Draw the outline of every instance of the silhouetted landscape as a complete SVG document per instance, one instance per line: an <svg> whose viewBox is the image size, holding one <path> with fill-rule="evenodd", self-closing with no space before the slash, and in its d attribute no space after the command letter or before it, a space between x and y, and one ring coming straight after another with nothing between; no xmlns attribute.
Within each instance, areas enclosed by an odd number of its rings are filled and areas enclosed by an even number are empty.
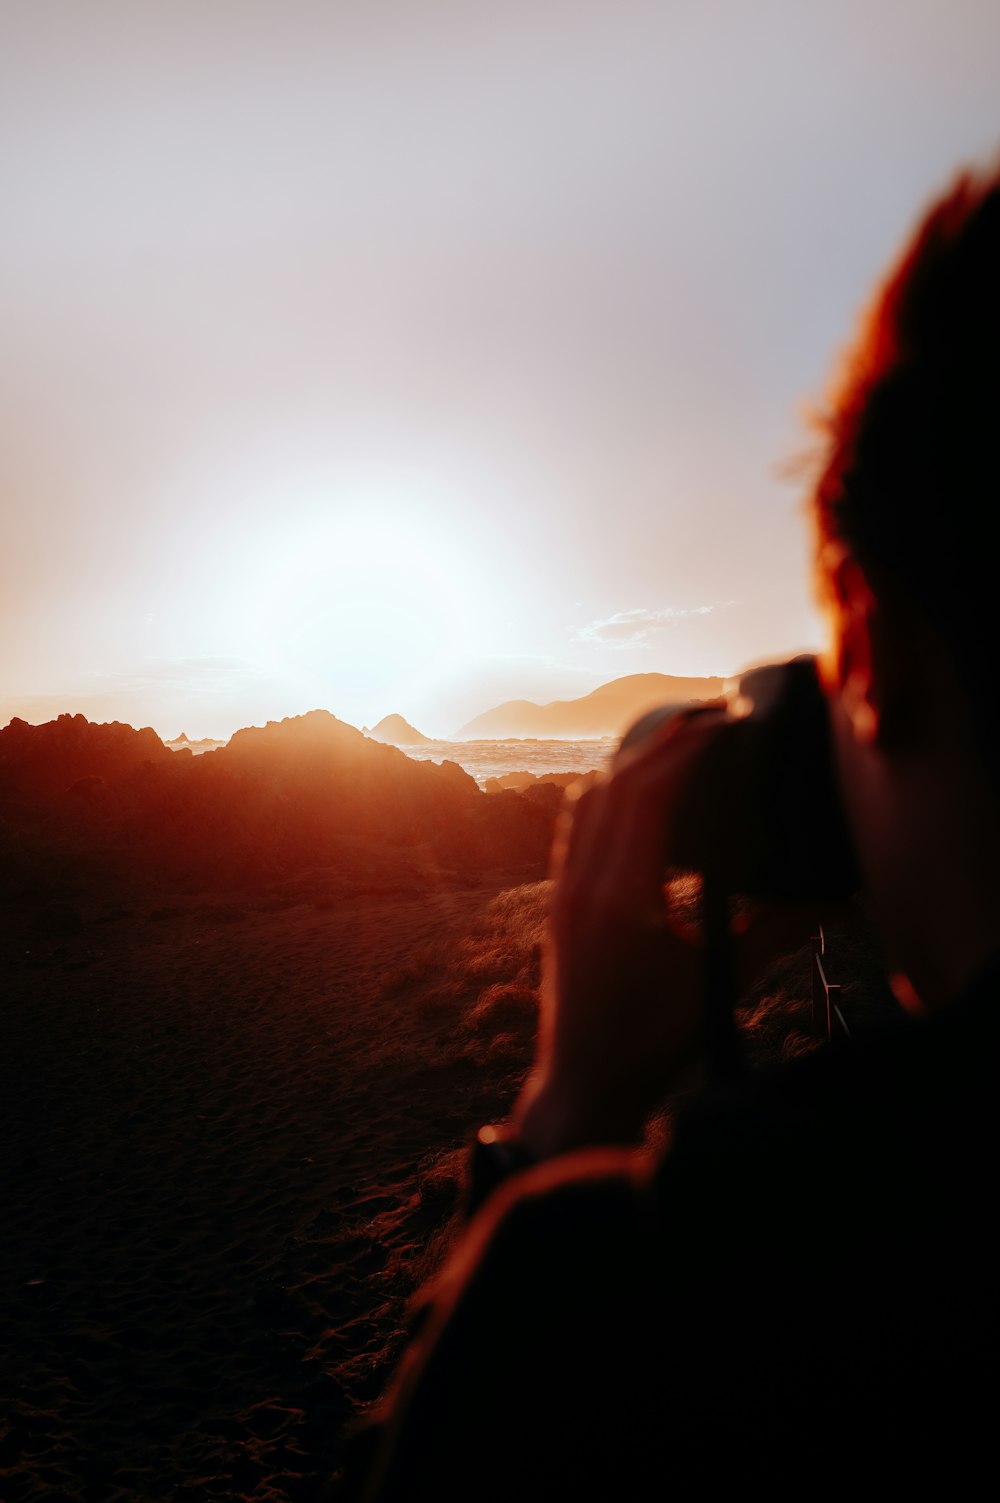
<svg viewBox="0 0 1000 1503"><path fill-rule="evenodd" d="M400 714L394 713L384 717L372 728L363 728L366 734L375 740L403 747L429 744L431 739L412 726Z"/></svg>
<svg viewBox="0 0 1000 1503"><path fill-rule="evenodd" d="M12 1228L3 1253L20 1382L16 1415L0 1440L0 1460L11 1497L57 1492L64 1498L306 1496L315 1478L335 1473L344 1421L378 1394L402 1328L403 1308L452 1212L467 1123L504 1110L523 1070L531 1031L543 878L558 789L487 797L458 766L413 762L323 712L235 735L227 747L200 757L168 750L152 731L64 716L38 728L16 721L0 733L6 1040L1 1095Z"/></svg>
<svg viewBox="0 0 1000 1503"><path fill-rule="evenodd" d="M691 1165L713 1156L701 1203L725 1211L714 1166L735 1166L734 1226L766 1227L743 1133L715 1110L715 1087L768 1096L761 1073L897 1011L865 904L878 913L901 993L970 974L992 894L978 813L955 705L970 697L969 739L989 747L984 579L991 479L980 463L993 414L992 240L946 277L963 214L943 219L914 303L883 258L948 171L995 155L1000 8L984 1L714 5L129 5L56 0L0 6L0 490L5 502L0 670L0 1194L0 1503L349 1503L375 1413L426 1291L463 1229L475 1131L495 1123L495 1169L640 1132L661 1155L665 1225L675 1227L670 1143L685 1102L696 1104ZM734 1396L721 1457L738 1469L771 1435L804 1436L721 1360L728 1349L777 1362L770 1331L798 1334L804 1363L835 1381L781 1258L753 1341L738 1341L684 1277L660 1284L645 1208L620 1237L597 1197L600 1238L525 1236L470 1331L451 1408L432 1369L412 1429L466 1483L463 1431L478 1470L468 1493L508 1492L497 1451L533 1497L592 1453L560 1439L531 1470L515 1460L546 1435L594 1437L609 1469L678 1434L673 1403L652 1417L653 1369L695 1401L724 1378ZM651 709L723 699L746 667L820 655L826 704L779 673L726 743L706 715L604 789L624 734ZM863 1440L880 1426L884 1369L865 1363L823 1413L797 1357L783 1367L835 1447L859 1393ZM901 880L899 946L879 887L828 915L783 902L854 866ZM705 1361L696 1373L651 1335L645 1290L681 1289ZM842 1289L887 1277L846 1183ZM773 931L788 948L727 1016L731 993ZM541 1112L512 1112L533 1062L543 999L551 1054L537 1057ZM398 1497L444 1490L440 1462L411 1472L402 1453ZM909 754L909 733L940 726L941 777ZM554 888L559 879L558 987L541 992ZM711 1477L716 1407L683 1433ZM747 1310L762 1290L735 1249L731 1276ZM569 803L589 789L575 837L551 852ZM831 1284L796 1241L817 1305ZM826 378L831 352L855 324L862 339ZM799 1216L801 1169L773 1181ZM941 859L931 834L972 852L974 865ZM881 336L881 274L900 319ZM666 848L708 874L658 867ZM477 1403L491 1377L510 1407Z"/></svg>
<svg viewBox="0 0 1000 1503"><path fill-rule="evenodd" d="M477 716L458 731L455 739L547 738L558 739L620 737L634 721L647 711L661 705L716 699L724 692L725 680L719 677L705 678L680 677L658 673L643 673L616 678L579 698L540 705L528 700L507 701Z"/></svg>
<svg viewBox="0 0 1000 1503"><path fill-rule="evenodd" d="M6 1036L0 1093L11 1223L2 1254L18 1380L14 1417L0 1438L0 1463L10 1498L311 1498L323 1479L338 1477L346 1429L380 1394L404 1334L407 1301L439 1260L456 1228L469 1132L507 1113L531 1060L547 895L546 860L566 776L512 775L488 793L454 763L418 762L322 712L238 732L224 748L198 756L168 749L153 732L66 715L39 727L14 720L0 735L0 800ZM807 952L788 957L742 1016L758 1064L809 1048ZM872 961L845 937L837 955L855 1005L870 1005Z"/></svg>
<svg viewBox="0 0 1000 1503"><path fill-rule="evenodd" d="M282 897L290 884L315 896L411 883L428 887L484 870L528 867L534 876L543 873L555 802L554 797L487 799L457 763L412 762L396 748L372 741L323 710L309 715L238 732L225 747L202 756L167 749L154 732L116 724L99 726L69 715L37 728L15 719L0 735L0 812L4 821L4 878L7 894L16 901L92 904L96 893L249 893Z"/></svg>

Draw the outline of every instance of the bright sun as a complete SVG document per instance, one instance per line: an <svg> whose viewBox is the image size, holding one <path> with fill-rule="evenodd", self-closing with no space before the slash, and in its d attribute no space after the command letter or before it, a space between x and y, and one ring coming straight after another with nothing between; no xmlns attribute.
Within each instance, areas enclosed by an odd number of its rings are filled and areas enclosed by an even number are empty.
<svg viewBox="0 0 1000 1503"><path fill-rule="evenodd" d="M369 689L386 710L394 708L383 696L412 697L421 687L481 651L493 601L469 549L448 530L412 513L386 508L350 513L316 523L293 521L256 546L229 598L252 656L268 669L314 693L317 705L356 705Z"/></svg>

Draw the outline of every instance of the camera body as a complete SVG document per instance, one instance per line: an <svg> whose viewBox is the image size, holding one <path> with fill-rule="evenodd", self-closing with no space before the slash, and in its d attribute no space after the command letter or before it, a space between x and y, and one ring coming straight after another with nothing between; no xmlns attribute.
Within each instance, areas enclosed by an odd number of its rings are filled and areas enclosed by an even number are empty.
<svg viewBox="0 0 1000 1503"><path fill-rule="evenodd" d="M761 899L781 901L838 900L854 894L861 884L856 855L835 778L828 710L814 657L806 656L749 671L740 681L731 720L714 736L697 762L688 787L672 819L666 865L699 872L727 891ZM662 707L643 716L623 738L621 751L644 739L669 716L698 714L703 705Z"/></svg>

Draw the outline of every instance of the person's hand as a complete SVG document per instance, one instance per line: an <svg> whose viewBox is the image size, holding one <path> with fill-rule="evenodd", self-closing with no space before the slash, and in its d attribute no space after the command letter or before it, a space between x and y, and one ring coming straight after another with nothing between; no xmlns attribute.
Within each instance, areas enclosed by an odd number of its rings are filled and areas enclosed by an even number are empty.
<svg viewBox="0 0 1000 1503"><path fill-rule="evenodd" d="M618 759L613 773L569 801L558 830L553 857L554 890L544 966L538 1056L513 1116L517 1135L540 1158L587 1145L638 1142L649 1114L679 1077L701 1058L703 954L697 929L672 915L663 889L673 814L683 800L693 766L711 738L725 729L726 711L720 708L676 717ZM736 958L739 980L747 985L769 960L808 937L810 918L801 910L760 911L737 940Z"/></svg>

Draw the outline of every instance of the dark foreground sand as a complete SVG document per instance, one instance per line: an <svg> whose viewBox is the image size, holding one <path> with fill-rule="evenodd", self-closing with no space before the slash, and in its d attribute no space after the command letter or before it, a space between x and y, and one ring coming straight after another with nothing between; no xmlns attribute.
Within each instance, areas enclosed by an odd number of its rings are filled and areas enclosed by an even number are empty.
<svg viewBox="0 0 1000 1503"><path fill-rule="evenodd" d="M505 1115L528 1066L537 1018L538 956L548 890L534 867L418 889L398 876L367 892L314 889L305 896L96 901L92 909L50 902L0 922L3 1045L0 1054L4 1229L0 1265L4 1400L0 1416L0 1497L7 1500L241 1499L308 1500L340 1473L345 1425L380 1395L400 1347L408 1298L441 1258L454 1230L468 1135L477 1123ZM752 1058L765 1064L810 1046L807 948L781 962L741 1014ZM843 935L830 959L852 1010L879 998L866 951Z"/></svg>
<svg viewBox="0 0 1000 1503"><path fill-rule="evenodd" d="M0 1432L0 1492L5 1499L301 1499L338 1472L344 1421L379 1395L398 1349L407 1298L445 1246L470 1125L504 1112L528 1061L532 1020L496 1038L498 1024L456 1035L454 995L411 1004L409 980L435 974L424 950L430 935L444 950L479 930L505 875L475 887L265 910L191 900L168 907L47 915L4 934L0 1122L3 1134L4 1230L1 1260L5 1397ZM524 1000L494 985L494 1017Z"/></svg>

